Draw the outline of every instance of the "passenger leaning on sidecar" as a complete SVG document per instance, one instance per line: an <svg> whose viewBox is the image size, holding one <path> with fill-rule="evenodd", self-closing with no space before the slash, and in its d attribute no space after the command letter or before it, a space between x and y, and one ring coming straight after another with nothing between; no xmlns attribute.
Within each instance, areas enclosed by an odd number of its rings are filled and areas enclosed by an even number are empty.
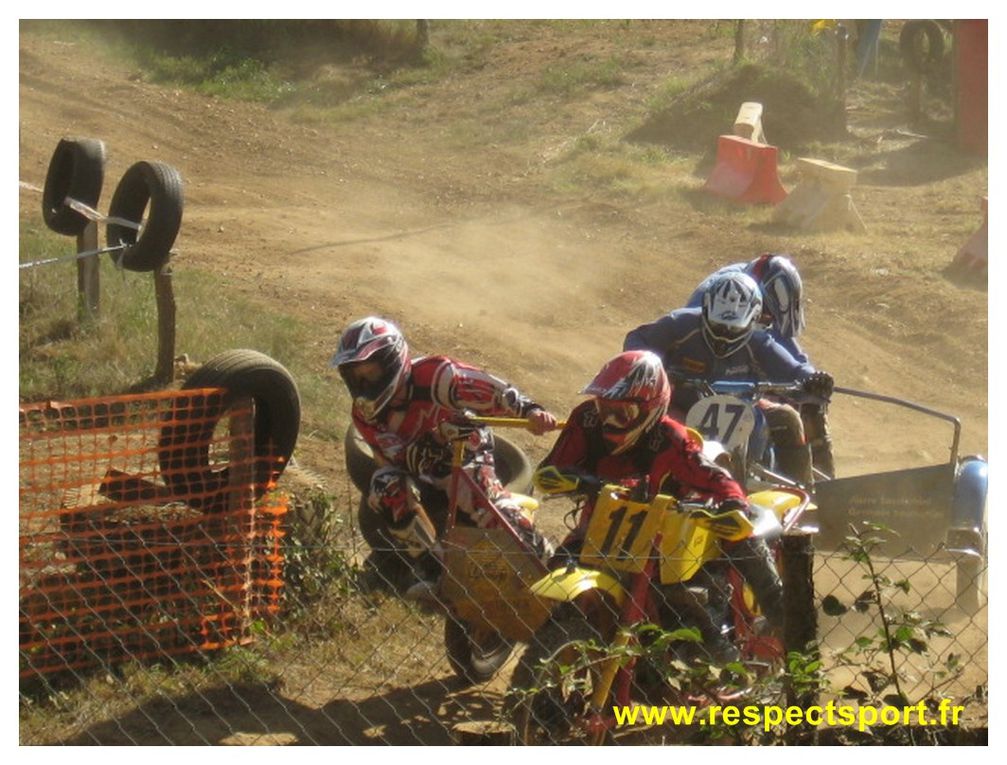
<svg viewBox="0 0 1007 765"><path fill-rule="evenodd" d="M799 344L797 338L805 327L803 291L803 282L796 267L789 257L775 253L765 253L750 261L731 264L720 269L704 279L689 298L686 307L701 308L707 290L719 276L729 273L745 273L753 278L761 290L763 312L759 321L774 340L784 347L798 362L811 364L809 357ZM814 465L830 477L835 477L835 472L826 404L815 402L801 403L800 412L806 436L811 446Z"/></svg>
<svg viewBox="0 0 1007 765"><path fill-rule="evenodd" d="M651 350L660 356L666 368L711 382L721 380L760 381L801 381L808 393L823 400L830 398L833 385L831 376L797 360L767 332L756 326L762 311L762 298L758 286L751 277L739 272L728 272L716 277L705 290L702 308L679 309L629 332L624 341L624 350ZM813 485L812 460L801 417L793 406L763 400L760 404L766 416L781 472L806 486ZM700 396L697 391L679 386L672 401L673 410L682 417Z"/></svg>
<svg viewBox="0 0 1007 765"><path fill-rule="evenodd" d="M658 355L645 351L627 351L612 358L582 392L593 397L573 409L556 443L536 471L536 482L547 476L550 467L586 474L608 482L625 484L646 479L649 495L660 493L712 501L723 511L749 508L744 491L728 472L705 457L698 442L682 424L667 414L673 390ZM759 536L736 542L721 541L721 550L751 586L764 614L772 627L783 630L782 586L766 542ZM593 508L582 510L577 526L565 539L553 560L558 566L580 553ZM719 654L731 648L711 622L700 626L706 644Z"/></svg>
<svg viewBox="0 0 1007 765"><path fill-rule="evenodd" d="M352 397L352 421L365 441L371 446L378 468L372 476L367 504L412 560L427 559L437 540L437 529L421 500L421 483L445 493L448 488L453 450L448 437L465 427L465 412L488 416L528 417L534 433L541 434L556 427L556 418L503 380L443 355L412 359L405 338L394 323L372 316L351 323L344 331L330 365L338 369ZM527 520L495 474L492 435L487 428L469 427L464 469L511 524L543 558L551 552L551 545ZM497 519L475 507L470 497L459 497L459 508L475 526L491 527Z"/></svg>

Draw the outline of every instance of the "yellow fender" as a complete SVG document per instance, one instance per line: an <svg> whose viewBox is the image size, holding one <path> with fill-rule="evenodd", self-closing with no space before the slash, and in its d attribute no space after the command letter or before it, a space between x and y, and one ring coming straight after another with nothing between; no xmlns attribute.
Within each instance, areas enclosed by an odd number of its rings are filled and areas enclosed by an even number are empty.
<svg viewBox="0 0 1007 765"><path fill-rule="evenodd" d="M792 493L772 490L764 490L750 494L748 498L751 503L760 505L771 509L780 521L782 522L789 511L801 504L802 498Z"/></svg>
<svg viewBox="0 0 1007 765"><path fill-rule="evenodd" d="M592 589L599 589L610 594L618 605L622 604L626 597L626 593L619 580L606 573L591 569L576 567L572 569L565 567L551 572L531 586L531 593L535 596L561 602L570 602L580 595Z"/></svg>

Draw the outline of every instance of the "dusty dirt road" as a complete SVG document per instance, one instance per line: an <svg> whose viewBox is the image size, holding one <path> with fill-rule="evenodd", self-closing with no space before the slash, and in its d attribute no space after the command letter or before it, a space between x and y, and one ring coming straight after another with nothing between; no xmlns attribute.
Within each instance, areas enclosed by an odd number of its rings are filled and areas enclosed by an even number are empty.
<svg viewBox="0 0 1007 765"><path fill-rule="evenodd" d="M821 235L774 231L766 226L770 213L695 203L694 162L667 167L681 193L632 197L586 186L559 192L549 183L558 155L601 122L614 131L662 78L729 54L729 40L697 42L693 23L654 25L657 45L642 51L632 87L603 90L576 101L488 110L514 82L534 80L548 63L575 53L604 56L614 41L608 34L524 33L498 45L492 65L430 85L426 95L357 121L308 126L280 111L145 83L127 66L46 34L20 36L19 179L41 186L53 147L64 135L100 136L109 148L109 184L138 159L162 160L178 168L185 180L186 208L174 269L207 270L224 276L233 289L312 322L317 329L313 352L322 370L345 323L371 313L397 320L418 352L446 352L494 370L561 414L578 402L577 392L603 362L617 351L627 330L683 303L698 281L716 267L768 250L792 251L806 281L808 329L802 343L818 366L833 373L838 384L901 396L962 417L965 453L987 451L987 302L985 290L953 283L942 273L957 249L981 221L977 199L987 191L985 166L951 174L926 170L950 149L937 144L921 146L890 131L883 115L851 112L866 165L874 170L855 190L855 200L870 233ZM839 401L832 407L838 469L846 474L943 460L949 438L942 423ZM340 478L339 446L307 437L298 446L298 458L323 474ZM39 197L21 193L21 220L38 217ZM793 187L793 166L784 165L783 180ZM485 142L456 138L483 130Z"/></svg>

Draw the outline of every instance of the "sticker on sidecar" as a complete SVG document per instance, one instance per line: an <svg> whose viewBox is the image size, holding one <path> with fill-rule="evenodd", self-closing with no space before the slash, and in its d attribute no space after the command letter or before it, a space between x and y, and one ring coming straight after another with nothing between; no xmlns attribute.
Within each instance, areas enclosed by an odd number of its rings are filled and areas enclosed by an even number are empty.
<svg viewBox="0 0 1007 765"><path fill-rule="evenodd" d="M686 425L698 431L704 439L719 441L728 452L740 446L745 446L755 426L756 418L751 405L734 396L723 394L718 394L701 399L690 408L686 417Z"/></svg>

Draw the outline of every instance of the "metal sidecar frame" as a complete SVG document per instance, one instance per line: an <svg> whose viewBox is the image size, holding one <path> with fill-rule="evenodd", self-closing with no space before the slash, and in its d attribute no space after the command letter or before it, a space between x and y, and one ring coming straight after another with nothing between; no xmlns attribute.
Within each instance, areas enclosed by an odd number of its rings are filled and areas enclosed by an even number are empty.
<svg viewBox="0 0 1007 765"><path fill-rule="evenodd" d="M897 534L875 550L879 555L896 559L927 560L943 559L953 561L956 569L955 602L964 610L975 613L985 601L985 575L987 560L987 508L988 462L979 455L960 456L961 421L957 417L900 398L836 386L834 393L896 405L949 423L954 427L948 461L938 464L830 479L821 475L813 490L817 507L815 547L824 551L840 550L850 531L850 524L866 521L882 524Z"/></svg>

